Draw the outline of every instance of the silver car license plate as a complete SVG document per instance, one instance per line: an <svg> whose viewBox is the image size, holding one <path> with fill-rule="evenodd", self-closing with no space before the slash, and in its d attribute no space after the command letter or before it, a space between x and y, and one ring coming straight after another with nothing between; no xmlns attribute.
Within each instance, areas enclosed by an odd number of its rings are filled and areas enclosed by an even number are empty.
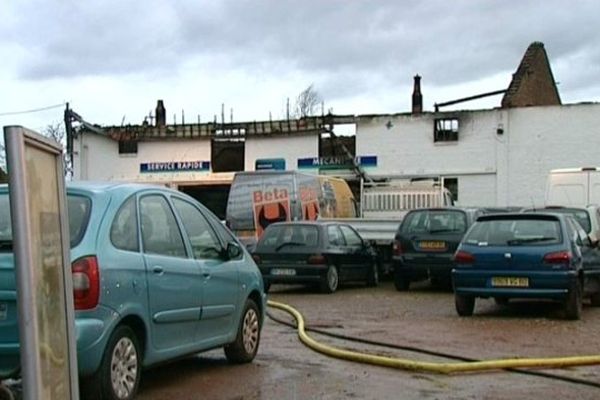
<svg viewBox="0 0 600 400"><path fill-rule="evenodd" d="M294 269L282 268L275 268L271 270L271 274L273 275L284 276L292 276L296 275L296 271Z"/></svg>

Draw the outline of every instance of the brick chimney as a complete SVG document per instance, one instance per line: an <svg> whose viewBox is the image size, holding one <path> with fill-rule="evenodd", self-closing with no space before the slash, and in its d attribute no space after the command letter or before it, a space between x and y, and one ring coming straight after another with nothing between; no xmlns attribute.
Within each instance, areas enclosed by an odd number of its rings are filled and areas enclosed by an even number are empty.
<svg viewBox="0 0 600 400"><path fill-rule="evenodd" d="M157 104L155 111L155 124L157 127L166 125L166 111L164 107L163 100L159 100L158 99Z"/></svg>
<svg viewBox="0 0 600 400"><path fill-rule="evenodd" d="M423 109L422 101L422 97L420 84L421 78L419 75L414 75L414 85L412 97L412 114L418 114L422 113Z"/></svg>

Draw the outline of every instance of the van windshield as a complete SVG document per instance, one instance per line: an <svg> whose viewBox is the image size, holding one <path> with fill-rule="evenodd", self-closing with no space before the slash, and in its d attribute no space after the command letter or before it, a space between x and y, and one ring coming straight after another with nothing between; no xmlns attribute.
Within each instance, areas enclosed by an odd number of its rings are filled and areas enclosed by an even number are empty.
<svg viewBox="0 0 600 400"><path fill-rule="evenodd" d="M91 207L91 202L89 198L83 196L71 195L67 195L67 203L69 219L70 247L72 248L78 245L83 237L88 224ZM12 231L10 206L8 193L5 193L0 196L0 252L12 251L13 236Z"/></svg>

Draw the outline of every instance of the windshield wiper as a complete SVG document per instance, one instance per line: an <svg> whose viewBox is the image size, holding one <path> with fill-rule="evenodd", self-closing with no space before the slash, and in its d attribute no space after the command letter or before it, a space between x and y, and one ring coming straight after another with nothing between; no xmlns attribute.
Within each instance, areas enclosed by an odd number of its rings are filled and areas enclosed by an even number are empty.
<svg viewBox="0 0 600 400"><path fill-rule="evenodd" d="M514 245L519 244L530 243L548 241L557 240L557 238L555 237L535 237L533 238L525 238L508 240L506 245Z"/></svg>
<svg viewBox="0 0 600 400"><path fill-rule="evenodd" d="M298 242L285 242L276 247L275 250L276 252L280 250L282 248L286 246L304 246L305 244L306 243Z"/></svg>
<svg viewBox="0 0 600 400"><path fill-rule="evenodd" d="M443 228L441 229L429 230L429 233L435 233L450 232L457 231L457 230L449 228Z"/></svg>

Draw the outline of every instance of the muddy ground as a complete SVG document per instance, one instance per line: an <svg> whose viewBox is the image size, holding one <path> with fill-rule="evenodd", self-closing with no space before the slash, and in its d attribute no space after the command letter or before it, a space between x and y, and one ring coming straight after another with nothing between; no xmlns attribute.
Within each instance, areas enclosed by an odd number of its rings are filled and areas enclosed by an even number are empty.
<svg viewBox="0 0 600 400"><path fill-rule="evenodd" d="M300 343L292 329L266 318L259 353L252 365L228 365L221 349L144 372L139 400L177 399L481 399L572 399L600 399L600 388L545 378L500 371L452 375L442 375L410 372L337 360L314 352ZM585 304L581 321L564 321L560 306L550 303L513 302L506 307L497 306L492 300L478 300L474 317L460 318L455 313L452 294L423 284L407 292L397 292L390 282L384 282L376 289L357 286L344 287L332 295L319 294L298 286L273 286L269 298L293 305L304 314L308 325L333 332L400 345L408 345L478 359L517 357L539 357L600 354L600 309ZM403 351L358 344L313 334L315 338L328 344L406 358L447 363L452 360ZM600 365L565 369L543 370L550 373L600 383ZM292 321L286 313L274 310L273 315Z"/></svg>

